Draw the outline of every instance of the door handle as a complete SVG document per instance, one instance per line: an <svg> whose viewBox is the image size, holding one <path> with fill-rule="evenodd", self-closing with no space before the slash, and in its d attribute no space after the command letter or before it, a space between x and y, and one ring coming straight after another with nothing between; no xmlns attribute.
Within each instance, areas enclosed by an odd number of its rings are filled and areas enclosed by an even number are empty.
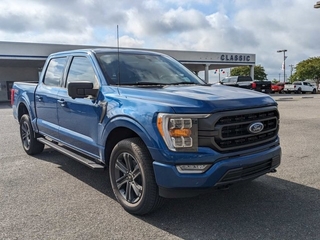
<svg viewBox="0 0 320 240"><path fill-rule="evenodd" d="M64 107L66 102L65 101L64 99L60 99L56 101L62 106L63 107Z"/></svg>
<svg viewBox="0 0 320 240"><path fill-rule="evenodd" d="M36 100L37 98L38 102L42 102L43 101L43 97L39 96L36 96Z"/></svg>

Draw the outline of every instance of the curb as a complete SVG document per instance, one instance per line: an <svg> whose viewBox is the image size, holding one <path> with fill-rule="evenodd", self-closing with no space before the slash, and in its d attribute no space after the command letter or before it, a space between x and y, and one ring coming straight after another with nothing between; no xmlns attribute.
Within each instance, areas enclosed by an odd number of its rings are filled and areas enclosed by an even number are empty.
<svg viewBox="0 0 320 240"><path fill-rule="evenodd" d="M293 100L293 97L285 97L281 98L275 100L277 101L280 101Z"/></svg>
<svg viewBox="0 0 320 240"><path fill-rule="evenodd" d="M298 98L300 97L293 98L295 97L281 97L277 99L274 100L279 101L284 101L288 100L301 99L310 99L315 97L312 96L306 96L302 97Z"/></svg>

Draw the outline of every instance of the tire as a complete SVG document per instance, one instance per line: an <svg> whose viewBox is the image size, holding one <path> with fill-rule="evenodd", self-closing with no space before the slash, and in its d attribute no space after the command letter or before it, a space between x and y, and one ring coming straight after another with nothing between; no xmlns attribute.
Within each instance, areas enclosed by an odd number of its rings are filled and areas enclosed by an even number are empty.
<svg viewBox="0 0 320 240"><path fill-rule="evenodd" d="M313 89L312 94L316 94L316 89Z"/></svg>
<svg viewBox="0 0 320 240"><path fill-rule="evenodd" d="M300 87L296 92L297 94L301 94L302 92Z"/></svg>
<svg viewBox="0 0 320 240"><path fill-rule="evenodd" d="M35 134L33 130L29 116L30 115L25 114L21 117L20 122L20 136L22 143L23 148L25 152L29 155L34 155L42 152L44 148L44 144L37 141Z"/></svg>
<svg viewBox="0 0 320 240"><path fill-rule="evenodd" d="M131 214L142 215L150 213L160 207L164 202L164 198L160 197L158 193L158 187L155 180L151 156L148 150L140 138L129 138L121 141L117 144L112 151L109 164L109 172L110 180L114 194L117 200L124 209Z"/></svg>

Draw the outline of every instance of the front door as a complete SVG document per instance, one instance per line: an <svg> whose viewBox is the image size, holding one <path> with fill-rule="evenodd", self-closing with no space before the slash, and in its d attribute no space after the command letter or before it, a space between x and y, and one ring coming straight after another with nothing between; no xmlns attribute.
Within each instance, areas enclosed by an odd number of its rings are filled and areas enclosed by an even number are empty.
<svg viewBox="0 0 320 240"><path fill-rule="evenodd" d="M94 157L99 157L98 136L98 132L100 116L102 111L98 103L97 99L86 98L82 99L78 98L73 100L68 94L66 87L60 90L58 94L58 119L60 127L60 140L70 147L80 150ZM71 82L90 81L94 84L95 88L100 87L93 67L90 60L87 57L77 56L72 59L66 80L66 86Z"/></svg>

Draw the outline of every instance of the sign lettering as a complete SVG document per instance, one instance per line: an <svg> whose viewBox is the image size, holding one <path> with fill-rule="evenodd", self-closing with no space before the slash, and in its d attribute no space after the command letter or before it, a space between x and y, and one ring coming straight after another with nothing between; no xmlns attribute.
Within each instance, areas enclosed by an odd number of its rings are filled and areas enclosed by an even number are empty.
<svg viewBox="0 0 320 240"><path fill-rule="evenodd" d="M249 62L250 60L250 56L248 55L241 55L223 54L220 56L220 60L222 61L243 62Z"/></svg>

